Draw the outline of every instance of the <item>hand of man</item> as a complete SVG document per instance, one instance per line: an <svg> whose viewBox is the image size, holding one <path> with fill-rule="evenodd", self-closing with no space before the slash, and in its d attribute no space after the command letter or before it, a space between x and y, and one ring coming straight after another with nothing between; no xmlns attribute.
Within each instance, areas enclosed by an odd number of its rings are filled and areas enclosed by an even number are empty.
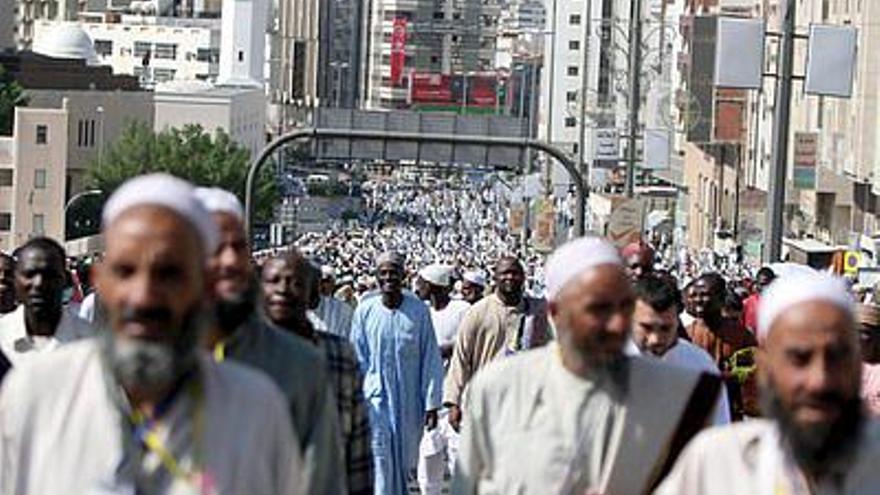
<svg viewBox="0 0 880 495"><path fill-rule="evenodd" d="M461 422L462 418L462 413L460 407L457 405L450 405L449 408L448 422L455 432L459 432Z"/></svg>
<svg viewBox="0 0 880 495"><path fill-rule="evenodd" d="M425 426L428 431L432 431L437 427L438 423L438 411L436 410L426 411Z"/></svg>

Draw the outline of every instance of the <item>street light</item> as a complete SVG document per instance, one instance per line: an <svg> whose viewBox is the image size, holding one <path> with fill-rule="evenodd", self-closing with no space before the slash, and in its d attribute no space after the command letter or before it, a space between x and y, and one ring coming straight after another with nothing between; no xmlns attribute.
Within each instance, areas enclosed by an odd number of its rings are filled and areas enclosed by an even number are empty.
<svg viewBox="0 0 880 495"><path fill-rule="evenodd" d="M63 216L66 227L67 222L67 218L69 210L74 204L80 201L84 198L90 196L99 196L104 194L103 190L95 189L86 190L76 194L68 200L63 209Z"/></svg>

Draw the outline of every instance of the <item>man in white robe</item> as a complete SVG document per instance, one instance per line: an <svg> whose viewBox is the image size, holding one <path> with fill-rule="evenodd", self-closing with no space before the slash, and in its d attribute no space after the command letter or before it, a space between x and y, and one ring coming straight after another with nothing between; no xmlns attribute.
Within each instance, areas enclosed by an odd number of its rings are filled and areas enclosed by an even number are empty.
<svg viewBox="0 0 880 495"><path fill-rule="evenodd" d="M66 284L66 252L55 240L39 237L30 240L17 250L14 276L16 292L21 303L13 312L0 317L0 349L14 367L40 353L50 352L67 343L94 335L94 330L90 324L63 307L63 291Z"/></svg>
<svg viewBox="0 0 880 495"><path fill-rule="evenodd" d="M12 369L0 393L0 494L119 493L301 494L305 488L296 437L281 391L265 376L236 364L215 363L197 348L203 320L210 309L204 296L208 284L205 261L214 251L218 236L211 218L194 197L191 185L163 174L132 179L113 194L104 210L105 259L95 269L95 284L108 311L109 330L99 338L76 343Z"/></svg>
<svg viewBox="0 0 880 495"><path fill-rule="evenodd" d="M460 451L452 492L458 495L485 494L638 494L651 490L686 440L708 420L721 383L719 378L652 361L625 357L622 350L629 336L634 296L617 250L604 240L587 236L560 247L548 260L545 272L549 312L557 330L558 342L488 364L473 380L464 414Z"/></svg>
<svg viewBox="0 0 880 495"><path fill-rule="evenodd" d="M719 376L720 372L710 356L704 350L685 340L678 337L679 320L678 315L682 309L681 296L674 280L654 275L640 277L633 283L636 299L632 324L632 334L633 348L637 354L656 358L665 363ZM713 417L713 425L722 425L730 423L730 409L726 389L722 387Z"/></svg>
<svg viewBox="0 0 880 495"><path fill-rule="evenodd" d="M758 312L758 329L761 346L757 354L758 380L763 411L767 418L709 430L696 437L686 449L671 473L656 492L661 495L826 494L868 495L880 492L880 421L866 415L859 394L861 367L852 300L842 280L817 272L781 278L773 282L762 298Z"/></svg>

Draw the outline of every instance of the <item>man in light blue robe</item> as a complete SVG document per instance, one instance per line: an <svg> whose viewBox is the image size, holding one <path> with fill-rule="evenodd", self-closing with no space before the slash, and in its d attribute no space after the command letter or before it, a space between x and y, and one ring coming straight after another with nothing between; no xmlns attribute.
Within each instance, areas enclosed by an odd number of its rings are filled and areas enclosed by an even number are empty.
<svg viewBox="0 0 880 495"><path fill-rule="evenodd" d="M404 264L401 255L388 253L379 257L377 270L380 292L365 297L354 313L351 334L351 340L355 348L364 378L364 395L370 414L375 481L375 494L380 495L406 495L408 474L416 465L423 428L433 430L437 425L437 413L442 401L443 366L428 307L412 293L402 291Z"/></svg>

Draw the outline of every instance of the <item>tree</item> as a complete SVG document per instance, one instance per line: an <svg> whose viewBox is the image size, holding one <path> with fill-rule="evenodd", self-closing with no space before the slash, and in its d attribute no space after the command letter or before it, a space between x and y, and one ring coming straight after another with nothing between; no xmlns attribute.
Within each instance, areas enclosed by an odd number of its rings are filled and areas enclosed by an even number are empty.
<svg viewBox="0 0 880 495"><path fill-rule="evenodd" d="M24 106L28 103L23 87L9 75L1 65L0 67L0 135L8 136L12 134L13 130L15 106Z"/></svg>
<svg viewBox="0 0 880 495"><path fill-rule="evenodd" d="M219 187L234 192L244 203L245 185L249 162L248 152L237 144L222 130L212 136L197 125L188 125L181 129L171 129L156 133L143 122L131 122L123 131L119 139L103 152L102 156L89 167L89 187L102 190L107 196L129 178L146 173L163 172L186 179L196 185ZM255 195L255 218L257 222L269 222L279 198L279 192L269 166L264 168L257 180Z"/></svg>

